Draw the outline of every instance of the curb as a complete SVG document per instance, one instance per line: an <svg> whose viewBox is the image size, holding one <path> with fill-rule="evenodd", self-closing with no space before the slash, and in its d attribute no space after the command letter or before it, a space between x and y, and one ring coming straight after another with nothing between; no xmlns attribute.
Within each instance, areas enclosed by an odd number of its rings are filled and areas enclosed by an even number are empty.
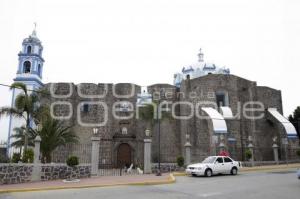
<svg viewBox="0 0 300 199"><path fill-rule="evenodd" d="M175 176L186 176L188 175L184 172L177 172L172 174Z"/></svg>
<svg viewBox="0 0 300 199"><path fill-rule="evenodd" d="M169 174L168 178L166 180L156 181L145 181L141 182L125 183L106 184L102 184L98 185L97 184L93 185L71 186L65 186L52 187L36 188L32 188L16 189L4 190L0 190L0 194L3 193L23 192L43 191L52 190L72 189L76 189L93 188L100 187L98 188L105 187L124 186L137 186L156 185L167 184L171 184L176 182L176 180L173 174Z"/></svg>
<svg viewBox="0 0 300 199"><path fill-rule="evenodd" d="M271 167L273 166L265 167L244 167L240 169L239 168L239 172L244 173L250 172L254 172L275 171L283 171L291 169L300 169L300 165L298 164L294 165L290 165L286 166L287 165L282 165L276 166L278 165ZM176 172L172 174L175 176L188 176L183 172Z"/></svg>

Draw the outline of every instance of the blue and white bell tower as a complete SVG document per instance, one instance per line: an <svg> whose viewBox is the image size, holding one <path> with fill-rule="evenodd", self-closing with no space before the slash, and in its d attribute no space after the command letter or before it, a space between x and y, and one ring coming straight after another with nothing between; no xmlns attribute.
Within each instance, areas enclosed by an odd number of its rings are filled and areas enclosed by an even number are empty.
<svg viewBox="0 0 300 199"><path fill-rule="evenodd" d="M36 30L34 29L32 33L29 37L24 39L22 43L22 51L18 54L19 58L19 62L17 74L16 78L13 80L16 82L21 82L25 84L29 89L34 90L39 88L43 85L42 82L42 76L44 59L42 57L43 47L40 40L37 37Z"/></svg>
<svg viewBox="0 0 300 199"><path fill-rule="evenodd" d="M14 82L20 82L26 85L29 93L35 90L37 90L43 86L42 79L43 68L44 60L42 56L43 50L42 42L38 39L36 31L36 26L31 35L23 40L22 44L22 48L18 55L19 62L17 71L16 78L14 78ZM19 118L10 117L9 125L8 138L8 146L7 144L8 149L7 151L11 154L12 149L10 149L10 145L11 141L10 136L14 133L13 130L16 127L20 127L26 123L22 120L18 119ZM11 106L14 107L16 98L21 91L18 89L13 89L12 97Z"/></svg>

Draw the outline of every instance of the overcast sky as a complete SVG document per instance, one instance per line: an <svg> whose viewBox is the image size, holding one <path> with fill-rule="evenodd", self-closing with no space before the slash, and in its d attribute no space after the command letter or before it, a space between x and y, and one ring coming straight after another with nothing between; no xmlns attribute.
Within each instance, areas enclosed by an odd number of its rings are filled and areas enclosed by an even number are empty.
<svg viewBox="0 0 300 199"><path fill-rule="evenodd" d="M11 84L16 74L18 61L17 53L21 50L21 41L33 31L33 23L37 22L37 33L44 46L44 82L92 82L96 83L105 82L130 82L142 85L149 85L155 83L172 83L174 73L181 70L182 66L196 62L199 48L203 49L205 60L230 68L232 74L255 81L259 84L282 90L284 114L289 115L300 103L299 85L300 21L300 0L251 0L247 1L237 0L168 0L135 0L105 1L91 0L0 0L0 83ZM0 87L0 106L10 105L11 97L7 88ZM0 140L7 137L7 120L0 119Z"/></svg>

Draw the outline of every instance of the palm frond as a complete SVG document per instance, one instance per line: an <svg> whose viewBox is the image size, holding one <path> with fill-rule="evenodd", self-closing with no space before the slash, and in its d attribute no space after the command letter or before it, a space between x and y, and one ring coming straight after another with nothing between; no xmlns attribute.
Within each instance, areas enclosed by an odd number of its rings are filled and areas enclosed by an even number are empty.
<svg viewBox="0 0 300 199"><path fill-rule="evenodd" d="M27 100L25 94L22 93L18 95L17 96L15 100L15 107L18 109L23 111L26 107Z"/></svg>
<svg viewBox="0 0 300 199"><path fill-rule="evenodd" d="M16 89L14 88L21 89L25 94L26 96L28 92L26 85L22 83L18 82L13 83L10 87L10 89Z"/></svg>
<svg viewBox="0 0 300 199"><path fill-rule="evenodd" d="M23 116L22 112L19 112L21 111L15 108L9 107L1 107L0 110L0 119L3 116L11 116L19 118L22 118Z"/></svg>

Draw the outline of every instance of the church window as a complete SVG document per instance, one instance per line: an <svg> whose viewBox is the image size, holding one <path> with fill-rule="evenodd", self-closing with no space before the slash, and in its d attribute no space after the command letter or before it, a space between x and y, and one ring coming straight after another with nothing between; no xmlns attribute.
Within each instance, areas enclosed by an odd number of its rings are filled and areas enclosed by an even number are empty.
<svg viewBox="0 0 300 199"><path fill-rule="evenodd" d="M32 50L32 47L31 46L27 46L27 53L30 54Z"/></svg>
<svg viewBox="0 0 300 199"><path fill-rule="evenodd" d="M42 65L38 64L38 75L41 76L41 66Z"/></svg>
<svg viewBox="0 0 300 199"><path fill-rule="evenodd" d="M228 93L226 92L216 92L216 102L219 108L220 107L222 106L226 106L230 105L228 103Z"/></svg>
<svg viewBox="0 0 300 199"><path fill-rule="evenodd" d="M31 65L30 61L25 61L23 65L23 72L26 73L30 73L31 71Z"/></svg>
<svg viewBox="0 0 300 199"><path fill-rule="evenodd" d="M89 110L89 104L84 104L83 107L83 112L87 113Z"/></svg>

